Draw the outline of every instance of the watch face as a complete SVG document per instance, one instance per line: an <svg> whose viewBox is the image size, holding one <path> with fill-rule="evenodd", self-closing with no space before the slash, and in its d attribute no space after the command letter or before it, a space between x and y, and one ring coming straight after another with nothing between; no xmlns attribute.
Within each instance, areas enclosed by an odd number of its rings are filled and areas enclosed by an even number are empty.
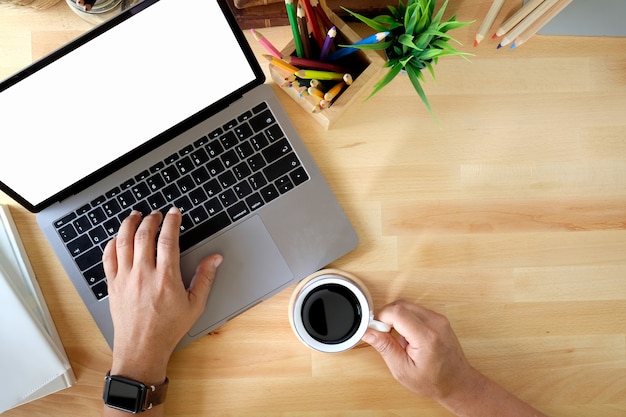
<svg viewBox="0 0 626 417"><path fill-rule="evenodd" d="M105 401L108 406L133 413L137 413L141 411L141 408L143 387L140 385L131 381L121 380L115 377L110 377L108 380L107 389L105 390L106 396Z"/></svg>

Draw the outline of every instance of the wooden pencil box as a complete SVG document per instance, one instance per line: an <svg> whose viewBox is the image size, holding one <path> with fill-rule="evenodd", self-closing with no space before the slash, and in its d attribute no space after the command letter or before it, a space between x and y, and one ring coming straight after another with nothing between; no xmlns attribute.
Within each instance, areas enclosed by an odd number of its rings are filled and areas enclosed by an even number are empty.
<svg viewBox="0 0 626 417"><path fill-rule="evenodd" d="M285 87L280 89L289 96L315 120L326 129L330 128L335 121L342 115L344 111L365 93L370 92L378 74L382 68L385 61L376 51L368 51L360 50L340 59L338 64L350 69L353 80L352 84L344 88L338 96L334 99L329 107L320 110L317 102L309 97L303 97L298 89ZM335 40L335 45L344 44L351 44L362 39L361 37L333 12L327 6L325 0L319 0L320 5L325 12L328 18L337 29L337 36ZM285 73L270 64L269 71L273 81L282 86L285 82ZM292 39L281 51L284 58L295 54L295 43Z"/></svg>

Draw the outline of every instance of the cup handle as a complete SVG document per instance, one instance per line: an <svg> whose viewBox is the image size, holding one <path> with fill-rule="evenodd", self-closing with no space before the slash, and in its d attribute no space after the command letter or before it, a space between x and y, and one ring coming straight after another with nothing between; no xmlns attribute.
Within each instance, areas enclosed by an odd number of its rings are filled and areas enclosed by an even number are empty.
<svg viewBox="0 0 626 417"><path fill-rule="evenodd" d="M391 331L391 327L389 324L373 319L371 319L368 327L370 328L378 331L387 333Z"/></svg>

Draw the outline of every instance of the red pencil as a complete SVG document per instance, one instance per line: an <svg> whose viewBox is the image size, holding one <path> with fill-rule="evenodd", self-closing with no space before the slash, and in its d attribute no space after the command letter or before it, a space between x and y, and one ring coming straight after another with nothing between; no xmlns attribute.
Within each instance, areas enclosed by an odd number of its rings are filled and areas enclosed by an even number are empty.
<svg viewBox="0 0 626 417"><path fill-rule="evenodd" d="M310 0L301 0L304 6L306 13L309 28L312 32L314 38L320 49L322 48L325 38L319 26L316 15L311 4Z"/></svg>
<svg viewBox="0 0 626 417"><path fill-rule="evenodd" d="M344 67L338 66L338 65L326 62L322 62L310 59L302 58L295 56L290 56L284 58L286 62L290 63L290 64L300 68L316 69L344 73L350 72Z"/></svg>

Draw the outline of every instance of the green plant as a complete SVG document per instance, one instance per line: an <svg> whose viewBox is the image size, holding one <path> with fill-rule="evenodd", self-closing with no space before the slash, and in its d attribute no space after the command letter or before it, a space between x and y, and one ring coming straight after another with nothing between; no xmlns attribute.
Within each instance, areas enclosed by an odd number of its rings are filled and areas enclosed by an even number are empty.
<svg viewBox="0 0 626 417"><path fill-rule="evenodd" d="M461 44L456 40L446 33L474 22L458 22L455 15L443 22L442 18L449 0L446 0L435 16L434 13L436 0L406 0L406 4L400 0L397 7L387 6L391 14L377 16L372 19L341 7L347 12L376 31L388 33L383 42L358 45L340 45L347 47L356 47L360 49L379 50L385 50L388 59L384 66L390 68L386 75L375 84L372 92L367 99L371 97L385 86L403 70L406 72L414 88L432 115L432 109L421 84L424 80L422 70L426 68L436 82L433 64L437 64L439 58L446 56L460 56L466 59L467 53L460 52L451 45L451 41Z"/></svg>

